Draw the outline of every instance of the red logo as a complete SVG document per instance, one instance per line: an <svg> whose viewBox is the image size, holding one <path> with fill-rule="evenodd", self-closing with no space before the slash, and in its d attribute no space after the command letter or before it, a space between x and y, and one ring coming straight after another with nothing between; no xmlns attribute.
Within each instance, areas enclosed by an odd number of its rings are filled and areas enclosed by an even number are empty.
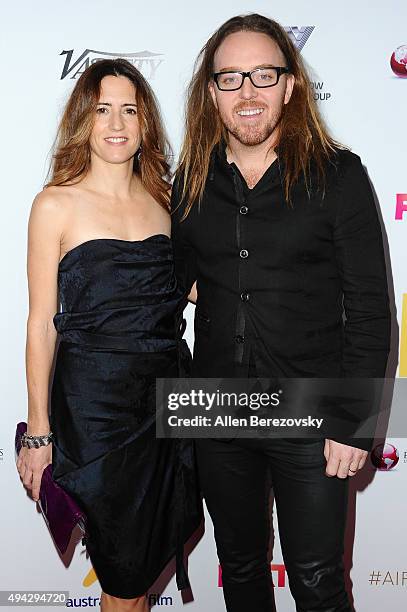
<svg viewBox="0 0 407 612"><path fill-rule="evenodd" d="M402 45L397 48L392 54L390 61L391 68L396 76L404 78L407 78L407 45Z"/></svg>
<svg viewBox="0 0 407 612"><path fill-rule="evenodd" d="M395 446L388 443L378 445L371 451L371 460L374 466L379 470L384 471L388 471L394 468L397 464L399 460L399 454Z"/></svg>

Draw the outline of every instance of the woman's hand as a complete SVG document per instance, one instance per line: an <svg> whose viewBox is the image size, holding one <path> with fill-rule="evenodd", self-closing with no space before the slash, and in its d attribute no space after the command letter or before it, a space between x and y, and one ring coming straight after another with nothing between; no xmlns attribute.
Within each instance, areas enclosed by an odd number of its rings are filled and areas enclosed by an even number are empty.
<svg viewBox="0 0 407 612"><path fill-rule="evenodd" d="M31 495L34 501L39 501L40 488L43 470L50 464L52 464L52 443L45 446L37 448L33 448L21 447L16 464L16 465L24 486L31 491Z"/></svg>

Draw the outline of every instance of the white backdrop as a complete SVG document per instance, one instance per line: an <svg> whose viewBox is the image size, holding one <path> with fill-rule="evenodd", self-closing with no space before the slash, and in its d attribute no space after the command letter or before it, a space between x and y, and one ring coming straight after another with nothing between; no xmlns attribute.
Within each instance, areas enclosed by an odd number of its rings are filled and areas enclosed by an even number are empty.
<svg viewBox="0 0 407 612"><path fill-rule="evenodd" d="M405 265L405 241L407 211L396 220L396 197L407 205L407 178L405 150L407 94L407 80L394 75L390 67L390 56L398 46L407 44L407 5L404 0L343 0L340 4L318 0L311 2L250 0L206 0L205 4L182 1L170 3L160 0L144 3L126 0L116 3L104 0L59 2L22 0L1 5L2 87L1 106L2 130L1 165L2 172L1 301L1 378L3 405L0 415L1 554L0 590L69 590L72 607L97 606L100 589L89 560L79 544L68 569L61 562L37 507L24 491L15 466L13 440L16 421L26 420L26 399L24 355L27 308L26 263L26 232L28 215L34 195L42 189L59 115L81 69L91 60L104 54L140 54L131 58L150 81L161 104L170 139L177 153L181 137L183 97L196 55L207 38L225 19L248 10L262 13L278 20L301 42L304 27L314 27L301 52L311 69L321 107L334 136L360 154L374 185L380 205L391 256L397 317L401 325L403 296L407 293L407 273ZM387 440L398 449L399 462L393 469L378 472L369 461L362 473L352 480L348 527L346 562L352 583L356 611L378 612L385 608L400 612L406 609L407 577L405 516L407 511L407 440L401 438ZM224 609L211 523L208 517L205 535L190 556L189 564L194 600L183 605L173 579L158 595L157 605L177 610L220 612ZM273 566L276 601L280 612L293 612L295 608L288 586L276 532ZM407 345L405 341L399 373L407 376ZM192 346L192 306L188 306L188 340ZM402 329L405 338L407 321ZM352 539L355 548L351 559Z"/></svg>

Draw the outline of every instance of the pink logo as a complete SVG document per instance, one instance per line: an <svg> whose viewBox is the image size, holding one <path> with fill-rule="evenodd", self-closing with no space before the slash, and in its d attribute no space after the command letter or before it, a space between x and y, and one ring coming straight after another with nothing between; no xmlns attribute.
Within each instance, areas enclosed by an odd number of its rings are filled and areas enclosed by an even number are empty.
<svg viewBox="0 0 407 612"><path fill-rule="evenodd" d="M399 454L395 446L389 443L376 445L371 454L371 460L374 466L379 470L384 471L388 471L394 468L397 464L399 460Z"/></svg>
<svg viewBox="0 0 407 612"><path fill-rule="evenodd" d="M277 574L277 587L285 587L286 583L286 572L284 564L271 564L271 569L273 580L273 587L275 587L273 572ZM223 587L222 574L222 569L220 564L218 570L218 587Z"/></svg>
<svg viewBox="0 0 407 612"><path fill-rule="evenodd" d="M403 216L403 213L407 211L407 194L397 194L396 197L396 208L395 219L398 220L402 220Z"/></svg>
<svg viewBox="0 0 407 612"><path fill-rule="evenodd" d="M407 45L402 45L397 48L392 54L390 61L391 68L396 76L404 78L407 78Z"/></svg>

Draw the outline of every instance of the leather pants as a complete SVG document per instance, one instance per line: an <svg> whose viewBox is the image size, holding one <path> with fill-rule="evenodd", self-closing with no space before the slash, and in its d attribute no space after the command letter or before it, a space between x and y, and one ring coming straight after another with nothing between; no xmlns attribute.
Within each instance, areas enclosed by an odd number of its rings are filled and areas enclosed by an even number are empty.
<svg viewBox="0 0 407 612"><path fill-rule="evenodd" d="M207 507L213 522L218 555L222 570L223 590L227 612L270 612L275 611L269 558L270 528L270 484L273 488L276 506L280 542L291 593L295 601L297 612L353 612L345 587L343 557L348 498L349 478L328 477L325 473L324 439L295 438L242 439L196 439L198 466L201 484ZM248 377L256 378L256 366L251 358Z"/></svg>
<svg viewBox="0 0 407 612"><path fill-rule="evenodd" d="M276 505L280 541L291 592L295 600L297 612L352 612L344 586L343 545L348 493L348 480L325 476L326 462L323 453L324 440L256 439L237 439L230 441L196 439L198 465L203 493L214 525L218 555L222 568L224 596L228 612L271 612L273 608L272 586L268 553L270 530L269 512L270 474Z"/></svg>

